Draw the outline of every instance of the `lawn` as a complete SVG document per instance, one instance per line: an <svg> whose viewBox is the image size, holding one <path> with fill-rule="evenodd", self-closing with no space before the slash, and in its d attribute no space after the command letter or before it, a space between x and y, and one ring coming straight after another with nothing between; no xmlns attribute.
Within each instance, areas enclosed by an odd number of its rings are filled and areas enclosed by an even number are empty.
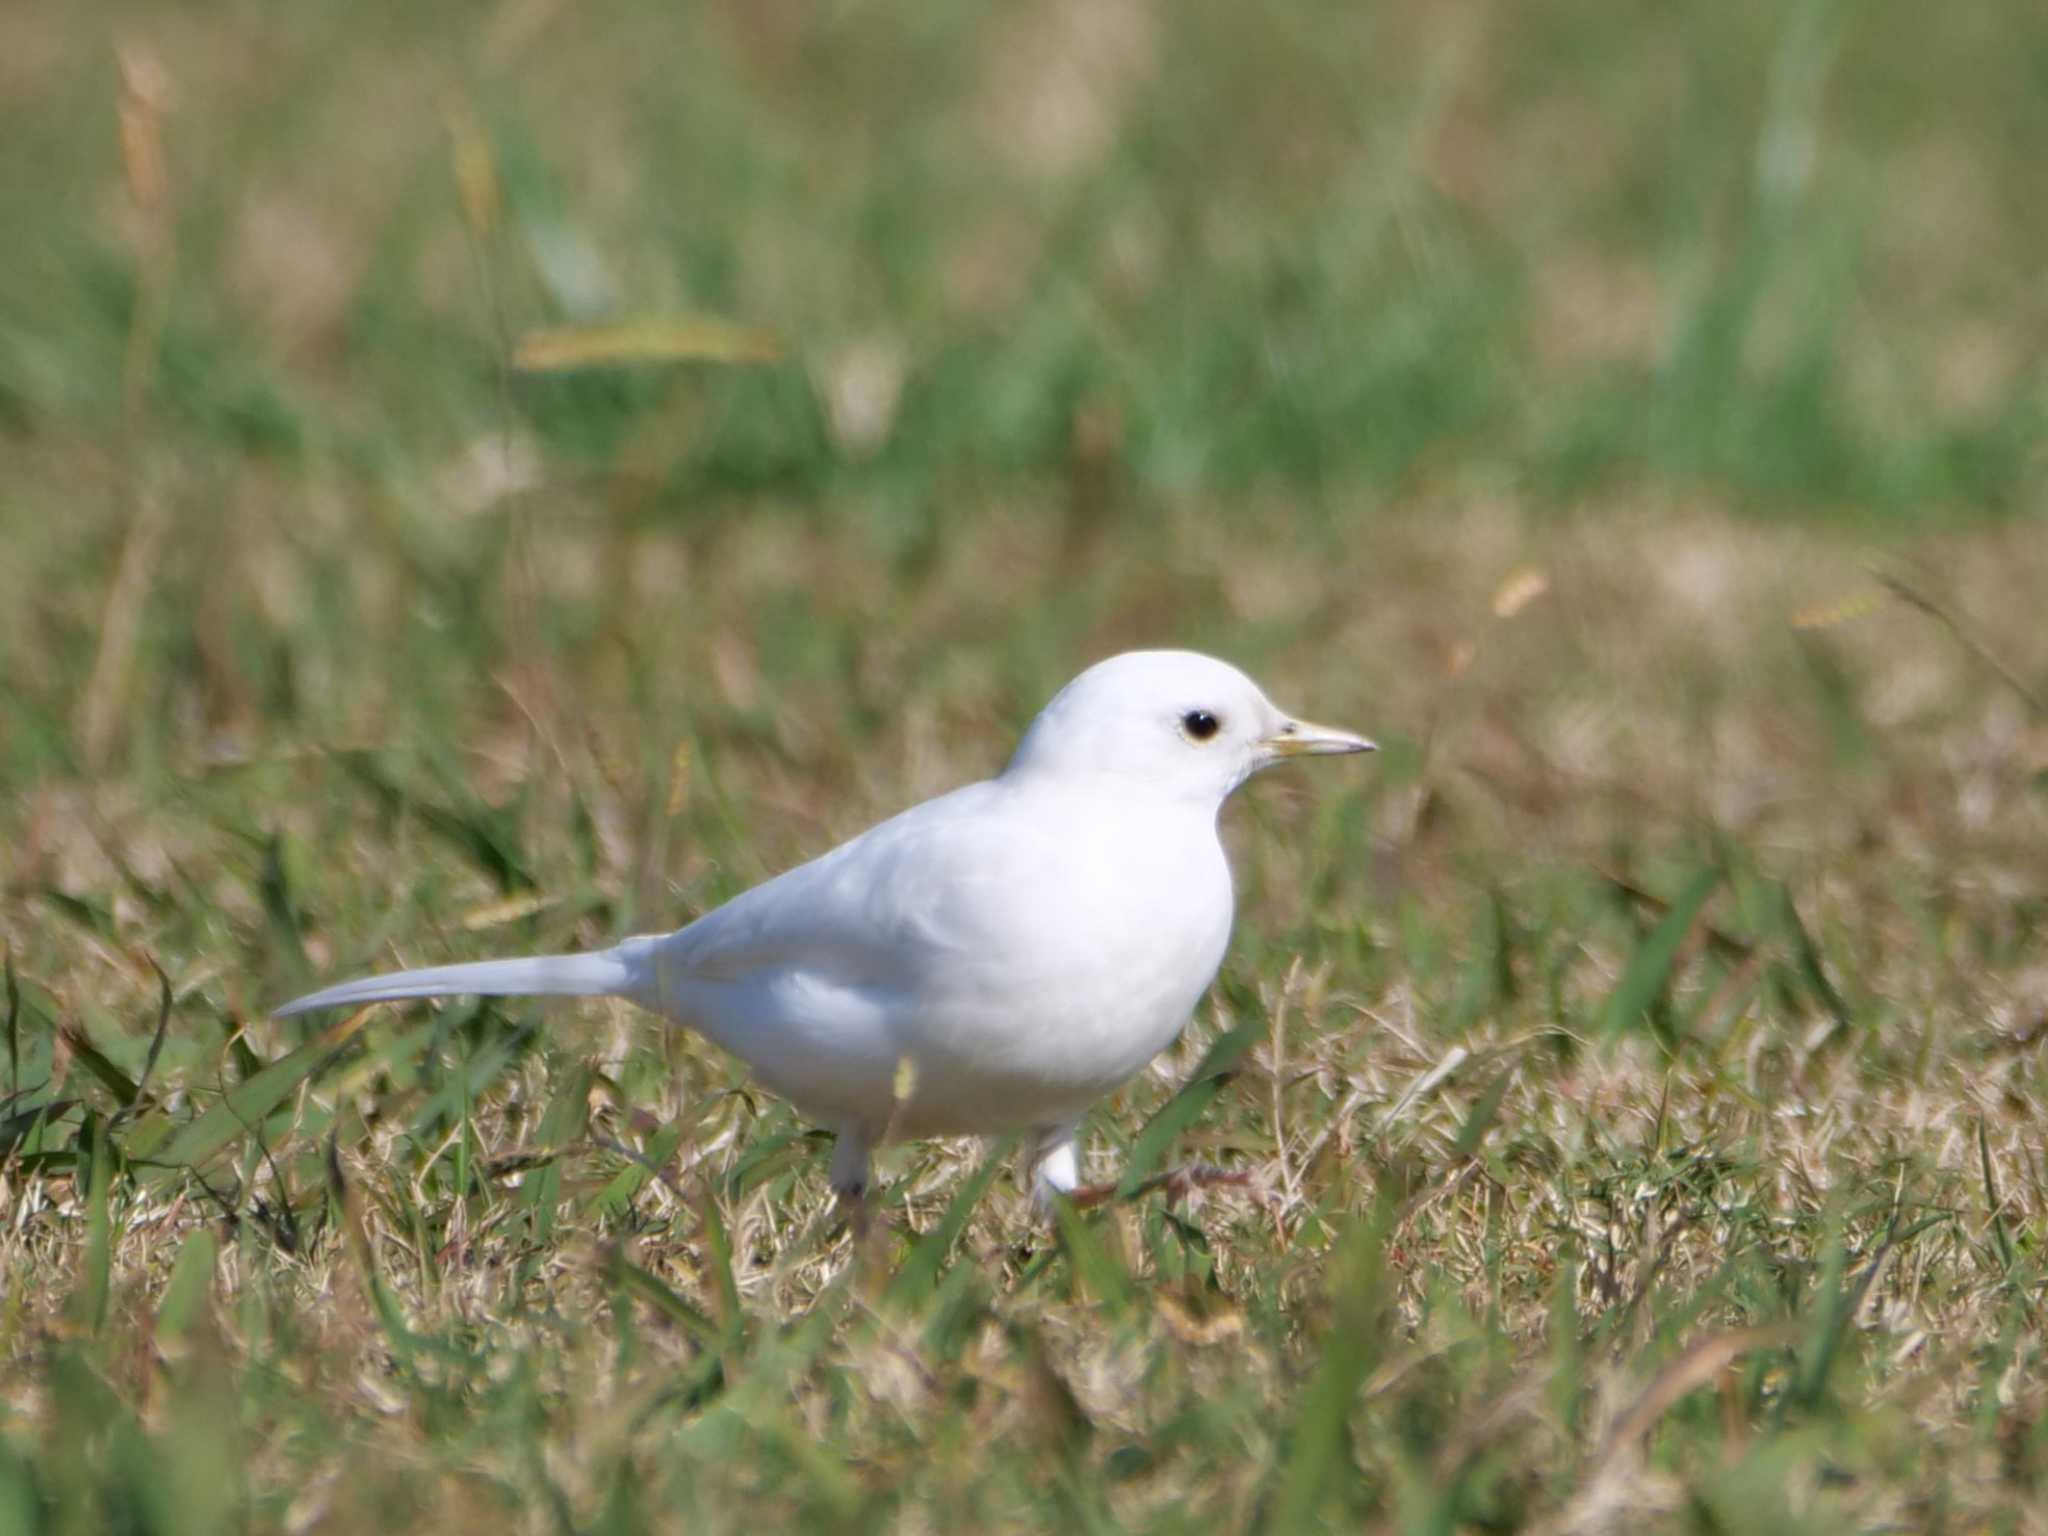
<svg viewBox="0 0 2048 1536"><path fill-rule="evenodd" d="M0 9L0 814L0 1531L782 1530L2048 1531L2048 625L2047 21L2025 2L1471 6L1060 0L922 7L759 3L35 5ZM877 1220L857 1236L833 1212L823 1139L713 1048L619 1004L466 1000L274 1021L268 1010L311 985L373 968L601 944L684 921L917 799L991 772L1058 683L1113 650L1170 643L1227 656L1301 712L1376 736L1380 755L1268 773L1225 811L1240 917L1224 972L1181 1043L1092 1116L1088 1178L1197 1159L1247 1173L1247 1185L1041 1214L1003 1147L934 1141L886 1150Z"/></svg>

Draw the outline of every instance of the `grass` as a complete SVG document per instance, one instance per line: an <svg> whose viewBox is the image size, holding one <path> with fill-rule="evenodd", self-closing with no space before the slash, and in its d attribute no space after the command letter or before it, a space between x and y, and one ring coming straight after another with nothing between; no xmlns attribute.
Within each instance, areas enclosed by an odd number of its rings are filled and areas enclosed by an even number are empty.
<svg viewBox="0 0 2048 1536"><path fill-rule="evenodd" d="M2048 541L2043 541L2042 26L2023 6L1556 4L1505 17L1436 7L1154 5L569 7L42 8L12 16L0 78L0 668L0 934L8 948L0 1150L0 1526L25 1530L1233 1529L2039 1531L2047 1450L2041 1081L2048 1028ZM1266 777L1228 811L1241 923L1224 975L1182 1044L1093 1117L1085 1172L1110 1179L1170 1155L1250 1171L1251 1186L1038 1219L1002 1157L944 1142L884 1154L886 1220L858 1244L831 1220L822 1141L709 1047L619 1007L466 1002L279 1023L266 1010L312 981L384 964L593 944L678 922L907 803L992 769L1048 691L1092 657L1134 643L1190 643L1240 660L1286 702L1380 738L1378 760Z"/></svg>

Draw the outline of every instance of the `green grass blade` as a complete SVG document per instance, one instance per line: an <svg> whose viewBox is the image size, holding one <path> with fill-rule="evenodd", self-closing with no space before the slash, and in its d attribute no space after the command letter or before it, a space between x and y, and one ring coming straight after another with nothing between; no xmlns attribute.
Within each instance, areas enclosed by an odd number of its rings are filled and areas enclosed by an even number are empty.
<svg viewBox="0 0 2048 1536"><path fill-rule="evenodd" d="M169 1136L159 1150L154 1141L145 1147L139 1134L131 1143L130 1155L138 1160L146 1156L164 1172L189 1168L205 1162L256 1127L360 1031L369 1010L359 1010L234 1087L216 1105ZM152 1129L169 1130L169 1121L151 1121Z"/></svg>
<svg viewBox="0 0 2048 1536"><path fill-rule="evenodd" d="M420 823L492 879L506 895L536 888L537 883L515 841L509 818L479 803L449 804L426 799L409 791L387 772L372 753L360 751L335 752L334 759L391 811L405 811L419 818ZM452 773L442 773L443 787L452 794L463 794L460 782Z"/></svg>
<svg viewBox="0 0 2048 1536"><path fill-rule="evenodd" d="M623 1253L615 1253L610 1266L613 1284L627 1295L646 1304L659 1315L676 1324L705 1346L722 1346L726 1341L724 1333L711 1319L683 1298L650 1272L624 1257Z"/></svg>
<svg viewBox="0 0 2048 1536"><path fill-rule="evenodd" d="M1386 1290L1383 1231L1380 1217L1354 1226L1340 1241L1330 1266L1330 1320L1314 1352L1318 1363L1302 1394L1279 1478L1277 1497L1264 1528L1271 1533L1289 1533L1312 1528L1345 1460L1349 1421L1360 1389L1379 1358Z"/></svg>
<svg viewBox="0 0 2048 1536"><path fill-rule="evenodd" d="M63 1099L44 1103L0 1119L0 1157L6 1157L24 1142L37 1137L38 1132L80 1104L78 1099Z"/></svg>
<svg viewBox="0 0 2048 1536"><path fill-rule="evenodd" d="M1453 1159L1460 1162L1476 1154L1481 1143L1496 1121L1508 1089L1515 1077L1514 1068L1509 1068L1498 1073L1488 1082L1462 1124L1452 1150Z"/></svg>
<svg viewBox="0 0 2048 1536"><path fill-rule="evenodd" d="M1838 1351L1851 1320L1850 1291L1847 1275L1848 1259L1846 1243L1838 1240L1830 1243L1822 1259L1820 1274L1813 1291L1805 1333L1799 1345L1797 1369L1784 1405L1811 1410L1819 1404L1833 1370Z"/></svg>
<svg viewBox="0 0 2048 1536"><path fill-rule="evenodd" d="M1981 1114L1977 1117L1976 1137L1987 1212L2001 1261L2009 1274L2015 1262L2014 1250L2005 1225L2002 1200L1999 1192L1984 1119Z"/></svg>
<svg viewBox="0 0 2048 1536"><path fill-rule="evenodd" d="M1602 1037L1611 1041L1636 1025L1669 985L1682 944L1710 896L1722 882L1724 872L1716 867L1696 871L1655 927L1637 943L1602 1012Z"/></svg>
<svg viewBox="0 0 2048 1536"><path fill-rule="evenodd" d="M1015 1138L989 1149L979 1167L962 1180L938 1225L920 1237L889 1284L885 1299L908 1311L914 1311L928 1299L954 1246L972 1214L1014 1150Z"/></svg>
<svg viewBox="0 0 2048 1536"><path fill-rule="evenodd" d="M137 1083L101 1052L80 1027L66 1024L60 1028L64 1041L76 1063L85 1067L90 1074L104 1085L113 1096L119 1109L125 1110L134 1104L137 1096Z"/></svg>
<svg viewBox="0 0 2048 1536"><path fill-rule="evenodd" d="M1077 1288L1093 1298L1111 1318L1120 1320L1128 1315L1135 1299L1132 1278L1099 1233L1099 1226L1068 1200L1056 1199L1053 1208L1056 1230Z"/></svg>
<svg viewBox="0 0 2048 1536"><path fill-rule="evenodd" d="M149 1081L157 1065L168 1030L173 1004L172 991L168 977L154 959L150 958L149 963L158 980L160 993L158 1018L142 1069L135 1081L134 1093L116 1114L112 1123L116 1125L142 1101Z"/></svg>
<svg viewBox="0 0 2048 1536"><path fill-rule="evenodd" d="M519 1200L531 1213L536 1239L544 1244L552 1240L556 1226L563 1184L562 1151L583 1136L588 1120L588 1097L596 1072L586 1063L571 1070L549 1102L536 1135L536 1150L542 1160L526 1174L519 1188Z"/></svg>
<svg viewBox="0 0 2048 1536"><path fill-rule="evenodd" d="M299 917L293 900L283 854L283 834L274 832L265 842L258 885L260 897L273 943L286 960L290 976L295 983L311 973L311 968L305 950Z"/></svg>
<svg viewBox="0 0 2048 1536"><path fill-rule="evenodd" d="M682 1138L684 1127L680 1122L671 1122L658 1128L647 1140L644 1153L638 1160L630 1160L591 1200L591 1209L614 1215L625 1212L643 1188L657 1178L657 1170L665 1170Z"/></svg>
<svg viewBox="0 0 2048 1536"><path fill-rule="evenodd" d="M1800 918L1789 887L1780 886L1778 904L1781 923L1792 943L1797 973L1816 999L1842 1029L1849 1028L1853 1022L1850 1007L1827 975L1818 946Z"/></svg>
<svg viewBox="0 0 2048 1536"><path fill-rule="evenodd" d="M4 962L4 976L6 999L6 1030L10 1067L10 1098L18 1098L20 1094L20 1055L18 1027L20 1008L20 990L12 945L6 950Z"/></svg>
<svg viewBox="0 0 2048 1536"><path fill-rule="evenodd" d="M729 1344L738 1342L744 1332L745 1319L733 1264L733 1249L729 1233L717 1200L708 1190L701 1202L709 1263L718 1300L724 1338Z"/></svg>
<svg viewBox="0 0 2048 1536"><path fill-rule="evenodd" d="M202 1320L212 1296L219 1243L211 1230L203 1227L194 1231L181 1246L157 1309L156 1338L160 1347L178 1345Z"/></svg>
<svg viewBox="0 0 2048 1536"><path fill-rule="evenodd" d="M95 1116L80 1131L80 1151L88 1159L87 1208L87 1230L79 1280L66 1306L70 1325L89 1336L96 1336L105 1323L110 1292L112 1253L111 1228L111 1191L115 1162L106 1122Z"/></svg>
<svg viewBox="0 0 2048 1536"><path fill-rule="evenodd" d="M1230 1081L1247 1052L1266 1035L1269 1022L1262 1012L1223 1034L1214 1042L1186 1084L1145 1125L1133 1142L1118 1187L1118 1198L1130 1199L1158 1168L1177 1137L1202 1114Z"/></svg>

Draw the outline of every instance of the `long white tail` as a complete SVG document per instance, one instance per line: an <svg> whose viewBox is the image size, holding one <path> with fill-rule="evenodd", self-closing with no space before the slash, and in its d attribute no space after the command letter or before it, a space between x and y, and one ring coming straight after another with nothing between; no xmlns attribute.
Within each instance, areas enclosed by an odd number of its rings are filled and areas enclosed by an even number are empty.
<svg viewBox="0 0 2048 1536"><path fill-rule="evenodd" d="M635 937L607 950L587 953L509 958L423 968L352 980L297 998L274 1011L282 1018L321 1008L392 1000L459 995L533 995L618 996L649 1004L656 992L652 937Z"/></svg>

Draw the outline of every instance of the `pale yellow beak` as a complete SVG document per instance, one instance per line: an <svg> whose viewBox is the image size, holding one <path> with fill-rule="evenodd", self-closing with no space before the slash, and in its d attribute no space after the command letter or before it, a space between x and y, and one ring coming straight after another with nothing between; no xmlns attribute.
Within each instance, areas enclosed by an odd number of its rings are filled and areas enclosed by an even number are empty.
<svg viewBox="0 0 2048 1536"><path fill-rule="evenodd" d="M1308 722L1289 720L1277 731L1263 739L1260 744L1265 754L1274 760L1302 756L1350 754L1377 750L1377 743L1351 732Z"/></svg>

